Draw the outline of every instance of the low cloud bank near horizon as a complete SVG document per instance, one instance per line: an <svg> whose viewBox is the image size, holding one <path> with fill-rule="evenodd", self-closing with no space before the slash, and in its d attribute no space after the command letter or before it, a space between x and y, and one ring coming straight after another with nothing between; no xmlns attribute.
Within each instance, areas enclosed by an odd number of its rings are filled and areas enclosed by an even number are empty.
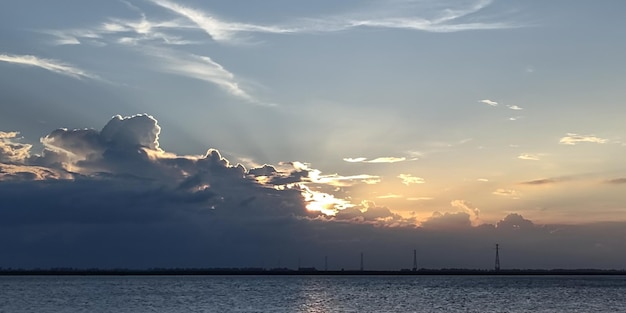
<svg viewBox="0 0 626 313"><path fill-rule="evenodd" d="M621 268L626 255L624 222L567 226L538 225L513 212L494 224L479 224L479 210L460 199L452 205L460 212L436 212L425 220L401 217L390 208L377 206L374 202L352 203L340 193L335 193L337 180L342 180L342 188L350 188L350 184L362 184L363 175L357 177L333 175L325 176L305 163L291 162L248 169L239 164L232 164L213 148L200 156L181 156L163 150L159 144L160 127L153 116L142 114L129 117L114 116L102 129L57 129L40 139L45 149L38 154L13 131L0 132L0 242L5 252L0 267L132 267L295 267L297 258L302 260L301 266L321 266L325 255L329 257L331 268L357 268L359 252L366 253L368 269L397 269L411 266L413 248L420 252L420 267L435 268L451 267L492 268L494 243L502 244L503 268L577 268L582 267Z"/></svg>

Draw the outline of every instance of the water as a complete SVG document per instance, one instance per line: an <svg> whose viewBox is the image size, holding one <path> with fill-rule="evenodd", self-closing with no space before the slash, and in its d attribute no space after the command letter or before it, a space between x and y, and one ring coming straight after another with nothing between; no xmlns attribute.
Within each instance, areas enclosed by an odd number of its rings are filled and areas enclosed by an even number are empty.
<svg viewBox="0 0 626 313"><path fill-rule="evenodd" d="M626 276L405 276L191 276L79 277L6 277L0 277L0 312L18 313L23 312L131 312L135 313L150 312L400 312L587 312L626 312Z"/></svg>

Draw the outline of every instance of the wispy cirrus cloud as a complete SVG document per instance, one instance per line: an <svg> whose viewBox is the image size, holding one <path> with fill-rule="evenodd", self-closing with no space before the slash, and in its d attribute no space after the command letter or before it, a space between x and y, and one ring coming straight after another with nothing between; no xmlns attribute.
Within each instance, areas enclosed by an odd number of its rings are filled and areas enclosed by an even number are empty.
<svg viewBox="0 0 626 313"><path fill-rule="evenodd" d="M320 32L340 31L358 27L391 28L431 32L455 32L473 30L480 30L510 28L518 26L509 23L495 22L486 22L473 19L464 23L463 19L480 11L489 6L494 1L490 0L478 0L468 4L414 1L390 2L383 2L381 7L359 12L354 12L344 15L328 17L323 19L308 19L309 25L293 27L297 32L315 31Z"/></svg>
<svg viewBox="0 0 626 313"><path fill-rule="evenodd" d="M55 73L79 79L87 78L92 79L98 79L97 76L79 68L64 62L58 60L42 58L31 55L22 55L0 54L0 62L4 62L8 63L21 65L41 68Z"/></svg>
<svg viewBox="0 0 626 313"><path fill-rule="evenodd" d="M239 98L255 104L272 106L272 104L262 102L252 96L240 86L234 74L227 70L220 64L209 57L192 54L188 54L164 48L154 48L145 50L146 53L158 59L157 65L155 70L187 77L204 81L214 84L230 94Z"/></svg>
<svg viewBox="0 0 626 313"><path fill-rule="evenodd" d="M205 11L184 6L177 3L166 0L150 0L152 3L185 17L194 23L216 41L229 41L234 39L234 35L240 32L254 32L277 33L284 33L293 32L293 30L274 26L266 26L244 23L228 22L224 21Z"/></svg>
<svg viewBox="0 0 626 313"><path fill-rule="evenodd" d="M476 1L466 6L458 6L438 7L433 4L426 4L432 7L425 7L423 3L412 1L406 2L404 7L379 9L368 12L353 13L316 18L302 18L294 22L286 24L263 25L226 21L207 11L178 4L169 0L149 0L154 4L186 18L194 23L214 40L220 42L237 42L237 33L265 33L284 34L307 33L334 32L362 27L403 29L432 32L454 32L472 30L483 30L509 28L518 26L508 23L498 22L460 22L464 17L474 14L492 4L491 0ZM431 17L424 17L417 15L425 11L429 11ZM406 13L408 7L414 14ZM394 5L386 2L387 7Z"/></svg>
<svg viewBox="0 0 626 313"><path fill-rule="evenodd" d="M607 139L601 138L594 135L581 135L573 133L568 133L566 136L562 137L559 141L560 144L569 145L576 145L580 143L592 143L605 144L609 142L609 140Z"/></svg>

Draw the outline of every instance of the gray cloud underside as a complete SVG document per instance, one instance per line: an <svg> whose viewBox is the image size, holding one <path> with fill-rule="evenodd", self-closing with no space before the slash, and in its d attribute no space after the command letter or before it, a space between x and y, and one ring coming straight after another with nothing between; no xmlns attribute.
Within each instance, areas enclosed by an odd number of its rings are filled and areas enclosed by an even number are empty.
<svg viewBox="0 0 626 313"><path fill-rule="evenodd" d="M516 214L510 214L495 225L477 223L480 211L464 201L454 201L453 206L462 211L438 213L416 225L418 221L400 217L389 209L369 202L342 208L334 216L308 210L306 196L315 170L296 162L277 167L266 165L248 170L240 165L232 165L215 150L211 149L203 156L178 156L162 150L157 142L161 130L153 116L137 115L132 117L114 117L100 131L92 129L56 129L42 139L45 149L41 154L28 153L18 156L10 149L24 149L14 145L17 133L1 132L5 149L0 151L0 232L0 244L3 248L2 267L45 267L64 266L87 267L182 267L274 266L279 258L284 266L294 267L298 256L303 260L302 265L319 266L323 255L328 255L337 268L356 268L356 258L361 251L368 255L368 268L395 269L409 266L412 248L420 251L420 265L424 267L459 267L490 268L494 240L506 247L505 267L618 267L626 255L622 242L614 239L626 237L626 227L621 223L568 226L538 226ZM12 155L11 163L6 163L7 155Z"/></svg>

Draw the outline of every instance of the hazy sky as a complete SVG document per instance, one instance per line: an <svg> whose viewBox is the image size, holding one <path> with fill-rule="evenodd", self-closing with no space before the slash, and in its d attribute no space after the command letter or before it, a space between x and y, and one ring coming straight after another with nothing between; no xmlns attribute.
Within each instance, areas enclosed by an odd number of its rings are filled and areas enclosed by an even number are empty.
<svg viewBox="0 0 626 313"><path fill-rule="evenodd" d="M302 265L318 265L324 254L334 254L336 266L356 267L359 251L368 250L373 268L411 267L412 248L420 248L424 266L491 267L494 242L501 242L504 254L515 255L516 267L619 267L626 262L626 175L625 90L626 80L625 1L518 0L242 1L158 0L76 1L7 0L0 11L0 196L3 240L10 257L1 266L94 266L294 266L295 258L316 259ZM382 256L394 255L403 261L393 261Z"/></svg>

